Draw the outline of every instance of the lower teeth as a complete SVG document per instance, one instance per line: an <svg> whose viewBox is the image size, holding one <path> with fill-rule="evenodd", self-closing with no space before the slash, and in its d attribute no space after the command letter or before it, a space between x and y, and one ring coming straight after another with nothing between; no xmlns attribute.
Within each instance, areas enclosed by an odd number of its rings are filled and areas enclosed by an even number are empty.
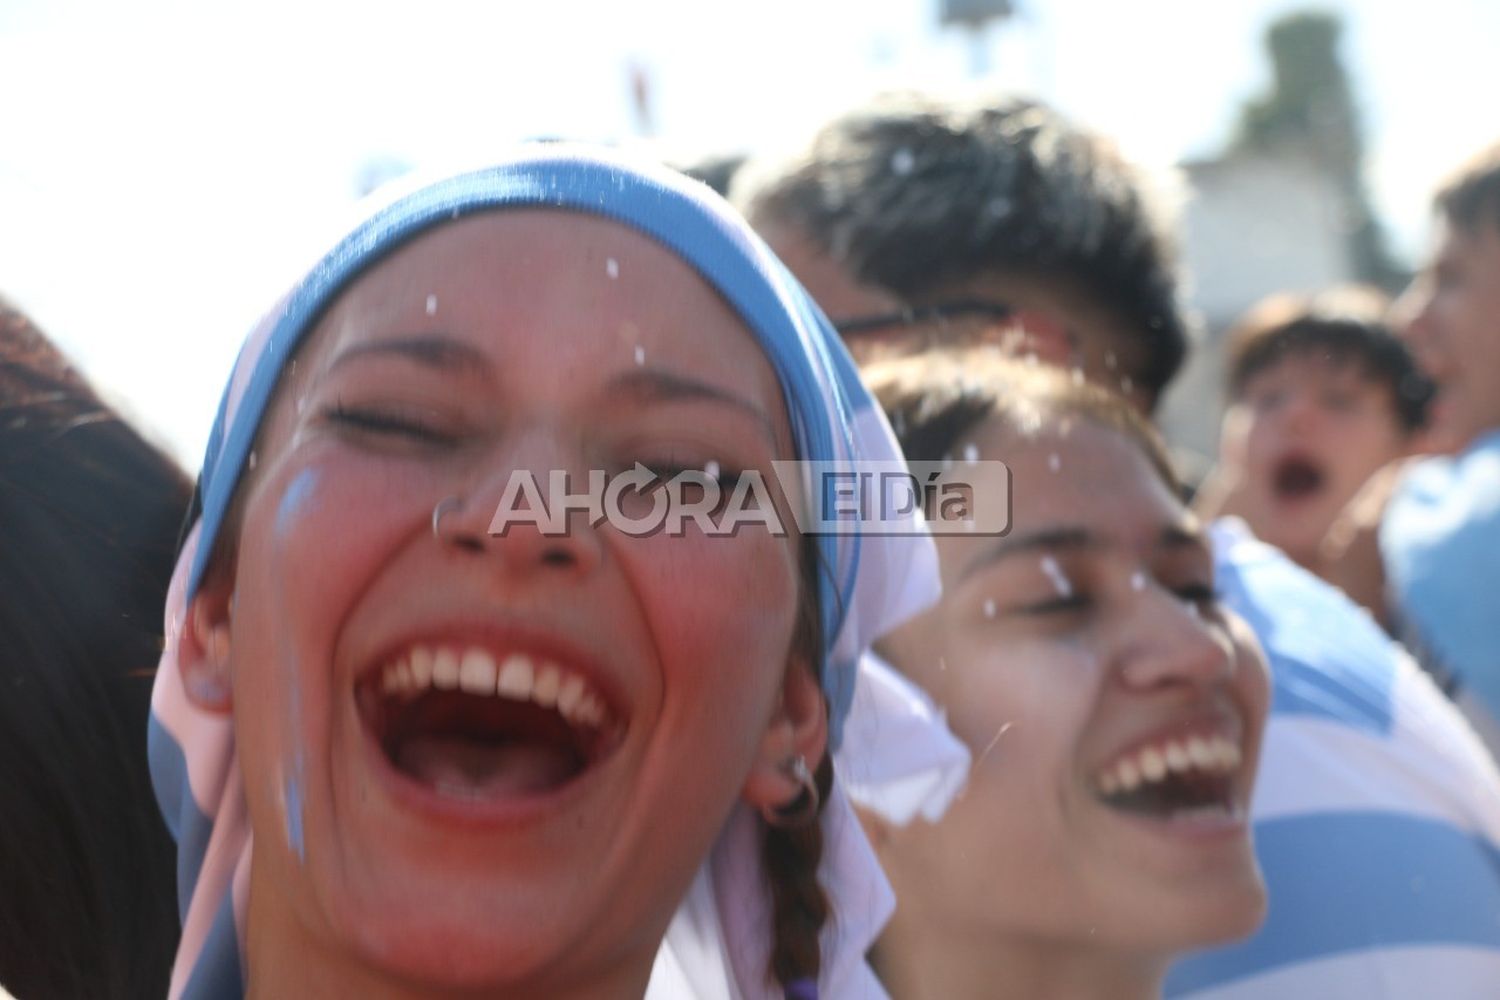
<svg viewBox="0 0 1500 1000"><path fill-rule="evenodd" d="M1176 810L1172 813L1171 818L1175 820L1194 821L1218 821L1234 819L1238 811L1221 804L1214 804Z"/></svg>

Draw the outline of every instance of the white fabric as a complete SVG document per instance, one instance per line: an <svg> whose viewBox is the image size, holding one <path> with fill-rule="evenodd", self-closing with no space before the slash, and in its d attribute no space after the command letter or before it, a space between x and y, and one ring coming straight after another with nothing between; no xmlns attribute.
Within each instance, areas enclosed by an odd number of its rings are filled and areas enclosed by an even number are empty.
<svg viewBox="0 0 1500 1000"><path fill-rule="evenodd" d="M876 654L869 651L861 661L852 708L846 725L843 745L834 760L853 802L902 827L918 815L932 823L940 819L966 782L971 759L970 750L947 729L944 713L925 692L912 684Z"/></svg>

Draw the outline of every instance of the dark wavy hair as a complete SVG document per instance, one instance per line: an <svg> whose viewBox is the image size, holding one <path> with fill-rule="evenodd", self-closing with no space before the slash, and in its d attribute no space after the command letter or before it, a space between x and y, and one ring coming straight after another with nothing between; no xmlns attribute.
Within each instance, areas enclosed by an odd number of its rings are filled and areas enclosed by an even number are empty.
<svg viewBox="0 0 1500 1000"><path fill-rule="evenodd" d="M174 847L157 809L147 770L146 732L152 677L162 647L162 608L175 560L176 535L189 497L189 483L177 466L111 411L27 317L0 299L0 582L0 823L0 887L0 983L21 997L158 998L164 995L178 935Z"/></svg>
<svg viewBox="0 0 1500 1000"><path fill-rule="evenodd" d="M1181 495L1181 484L1167 448L1155 427L1121 396L1091 383L1077 382L1064 371L1048 366L1026 364L988 349L941 350L875 363L862 373L890 421L908 462L930 462L951 458L961 441L990 419L1000 422L1009 433L1025 440L1067 421L1084 421L1116 433L1137 446L1173 495Z"/></svg>

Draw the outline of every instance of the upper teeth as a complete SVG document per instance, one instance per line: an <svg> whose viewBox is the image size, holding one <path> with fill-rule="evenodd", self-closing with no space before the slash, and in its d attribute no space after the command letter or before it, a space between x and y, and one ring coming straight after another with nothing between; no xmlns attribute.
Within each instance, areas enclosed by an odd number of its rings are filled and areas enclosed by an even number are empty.
<svg viewBox="0 0 1500 1000"><path fill-rule="evenodd" d="M456 649L418 646L383 668L379 682L383 693L413 696L429 689L446 690L458 689L470 694L489 695L516 701L530 701L547 708L554 708L571 724L601 727L608 715L602 697L582 676L568 672L554 662L535 659L523 653L510 653L498 665L489 650L478 647Z"/></svg>
<svg viewBox="0 0 1500 1000"><path fill-rule="evenodd" d="M1213 773L1228 773L1238 768L1242 757L1240 747L1227 737L1215 735L1167 742L1148 746L1125 755L1103 769L1096 778L1099 790L1105 794L1131 791L1142 784L1163 781L1168 774L1197 770Z"/></svg>

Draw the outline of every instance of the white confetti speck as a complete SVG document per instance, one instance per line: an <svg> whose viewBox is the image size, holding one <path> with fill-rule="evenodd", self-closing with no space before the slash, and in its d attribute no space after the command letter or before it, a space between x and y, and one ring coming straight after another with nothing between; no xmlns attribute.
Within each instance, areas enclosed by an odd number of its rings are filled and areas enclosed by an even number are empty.
<svg viewBox="0 0 1500 1000"><path fill-rule="evenodd" d="M637 345L634 349L634 360L636 365L644 365L645 361L645 350L643 346Z"/></svg>
<svg viewBox="0 0 1500 1000"><path fill-rule="evenodd" d="M1071 597L1074 592L1070 582L1061 570L1055 559L1051 556L1043 556L1040 565L1041 570L1051 581L1059 596L1064 598Z"/></svg>
<svg viewBox="0 0 1500 1000"><path fill-rule="evenodd" d="M430 316L435 315L437 310L437 297L434 293L426 296L425 307L426 314Z"/></svg>
<svg viewBox="0 0 1500 1000"><path fill-rule="evenodd" d="M1057 473L1060 469L1060 456L1055 452L1050 455L1048 460L1049 468L1053 473Z"/></svg>
<svg viewBox="0 0 1500 1000"><path fill-rule="evenodd" d="M983 606L983 612L985 617L991 619L995 617L997 610L995 601L992 599L985 599Z"/></svg>
<svg viewBox="0 0 1500 1000"><path fill-rule="evenodd" d="M979 454L976 444L970 443L965 445L963 452L963 456L966 463L973 464L978 461Z"/></svg>
<svg viewBox="0 0 1500 1000"><path fill-rule="evenodd" d="M891 157L891 169L898 175L904 176L910 173L915 165L915 157L911 150L903 147L897 150Z"/></svg>
<svg viewBox="0 0 1500 1000"><path fill-rule="evenodd" d="M609 278L613 279L617 279L619 275L619 267L616 258L608 258L606 262L606 271Z"/></svg>
<svg viewBox="0 0 1500 1000"><path fill-rule="evenodd" d="M1138 570L1132 574L1130 581L1131 589L1138 592L1144 590L1146 586L1146 578L1144 573Z"/></svg>
<svg viewBox="0 0 1500 1000"><path fill-rule="evenodd" d="M720 476L721 470L720 464L716 461L710 460L706 464L703 471L708 478L716 479Z"/></svg>

